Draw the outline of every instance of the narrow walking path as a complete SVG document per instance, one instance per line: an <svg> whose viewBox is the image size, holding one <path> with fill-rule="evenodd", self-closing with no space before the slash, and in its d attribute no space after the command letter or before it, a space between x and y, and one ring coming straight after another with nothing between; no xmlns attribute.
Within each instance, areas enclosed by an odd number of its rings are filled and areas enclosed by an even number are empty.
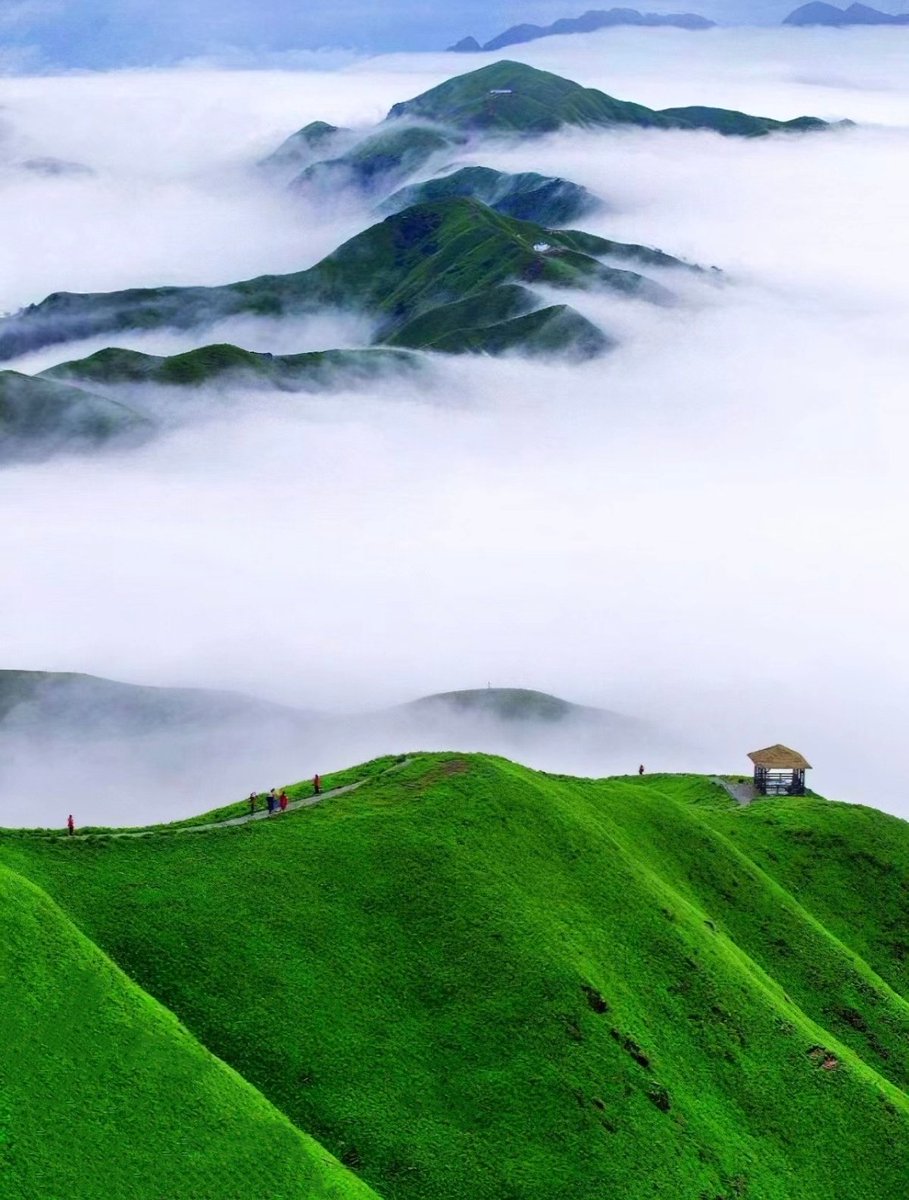
<svg viewBox="0 0 909 1200"><path fill-rule="evenodd" d="M253 821L266 820L279 820L281 816L291 811L316 805L327 799L339 796L356 790L369 783L406 768L414 760L407 758L375 775L371 775L353 783L289 802L284 814L278 811L270 815L265 808L256 812L205 824L165 826L161 828L75 834L68 837L65 833L44 835L69 841L99 837L122 838L138 838L174 834L199 832L247 824Z"/></svg>
<svg viewBox="0 0 909 1200"><path fill-rule="evenodd" d="M754 788L751 781L741 782L728 780L717 776L712 776L711 781L724 789L731 798L741 806L747 806L755 799Z"/></svg>

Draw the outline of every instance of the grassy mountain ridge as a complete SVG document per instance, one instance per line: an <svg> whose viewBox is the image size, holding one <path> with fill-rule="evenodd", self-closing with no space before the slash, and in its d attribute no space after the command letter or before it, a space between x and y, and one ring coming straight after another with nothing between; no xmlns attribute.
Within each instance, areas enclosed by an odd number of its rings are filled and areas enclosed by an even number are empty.
<svg viewBox="0 0 909 1200"><path fill-rule="evenodd" d="M860 852L876 827L882 831L894 885L881 904L861 878L867 860L844 850L855 810L815 799L760 802L741 810L710 780L678 775L591 781L548 776L485 755L423 755L355 792L270 822L190 835L76 840L0 836L0 860L44 887L117 962L276 1104L385 1195L490 1200L602 1200L602 1196L846 1200L898 1194L909 1167L909 1101L906 1090L909 1009L898 978L862 957L861 942L883 957L887 926L903 920L909 884L909 826L883 815L860 812ZM818 871L806 893L796 890L807 841L788 836L796 812L817 838L841 837L836 864ZM855 884L869 903L857 930L849 908L835 933L823 923L821 895L835 908L837 889ZM271 1020L277 1006L296 1019Z"/></svg>
<svg viewBox="0 0 909 1200"><path fill-rule="evenodd" d="M156 328L190 328L240 314L267 316L303 315L327 308L358 311L373 316L379 323L378 343L413 317L437 305L467 298L502 283L536 281L554 286L611 289L657 300L668 297L665 289L634 272L605 265L596 256L600 241L604 257L613 254L616 243L563 231L549 231L538 225L506 217L471 199L451 198L407 208L358 234L309 270L287 275L270 275L219 287L151 288L99 294L58 293L0 322L0 358L9 358L29 350L90 336ZM546 243L555 253L542 254L533 247ZM578 236L586 237L586 250L576 249Z"/></svg>
<svg viewBox="0 0 909 1200"><path fill-rule="evenodd" d="M298 1131L259 1094L194 1040L175 1018L125 976L37 886L0 867L0 919L4 935L0 951L0 1193L8 1200L50 1200L57 1197L92 1200L102 1193L113 1200L182 1200L238 1200L255 1194L281 1200L366 1200L374 1194L311 1140Z"/></svg>
<svg viewBox="0 0 909 1200"><path fill-rule="evenodd" d="M703 106L657 111L640 104L620 100L557 75L521 63L503 60L448 80L413 99L393 105L386 120L393 122L405 118L424 121L464 132L543 134L568 126L591 128L627 125L645 128L685 130L712 130L725 135L760 136L775 132L800 131L828 128L827 122L811 117L800 117L790 122Z"/></svg>
<svg viewBox="0 0 909 1200"><path fill-rule="evenodd" d="M122 384L147 384L174 387L197 387L228 377L245 386L292 391L317 392L343 386L356 386L370 383L381 377L419 369L419 364L415 357L403 351L387 349L353 349L320 351L291 355L276 355L249 351L230 344L215 344L170 356L155 356L128 349L108 347L84 359L62 363L43 372L43 378L80 385L107 386Z"/></svg>

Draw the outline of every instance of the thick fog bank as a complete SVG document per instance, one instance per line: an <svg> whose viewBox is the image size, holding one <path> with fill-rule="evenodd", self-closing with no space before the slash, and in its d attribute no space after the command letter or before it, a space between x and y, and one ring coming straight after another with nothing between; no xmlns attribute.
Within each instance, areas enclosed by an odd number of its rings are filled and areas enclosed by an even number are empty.
<svg viewBox="0 0 909 1200"><path fill-rule="evenodd" d="M624 340L611 357L581 367L460 359L439 364L431 385L386 383L369 393L296 398L253 395L212 417L129 454L11 469L0 474L0 663L83 670L114 677L237 688L303 707L361 710L448 688L493 684L534 687L650 720L676 737L648 768L745 771L747 751L781 740L808 756L818 791L909 815L899 762L909 677L905 548L909 271L900 167L909 152L908 54L886 29L842 38L835 31L710 34L683 55L681 36L540 42L512 54L646 104L721 103L773 116L849 116L865 123L852 131L740 141L699 134L576 134L477 153L489 165L562 174L598 191L612 207L583 226L723 268L723 282L678 281L679 304L663 310L587 295L571 302ZM15 232L3 249L6 308L58 289L226 279L309 264L369 217L300 210L249 173L246 166L305 121L372 122L392 103L470 64L426 57L385 59L329 76L194 74L4 83L8 137L30 137L29 152L88 162L96 176L60 181L3 176L0 210ZM242 779L217 781L226 798L404 745L347 738L287 757L253 758ZM198 761L164 776L175 814L192 810L206 777ZM130 132L106 106L112 96L144 121L148 177ZM587 770L571 743L537 765ZM27 756L0 813L18 819ZM80 136L65 132L64 113L83 111ZM606 755L589 770L634 769Z"/></svg>

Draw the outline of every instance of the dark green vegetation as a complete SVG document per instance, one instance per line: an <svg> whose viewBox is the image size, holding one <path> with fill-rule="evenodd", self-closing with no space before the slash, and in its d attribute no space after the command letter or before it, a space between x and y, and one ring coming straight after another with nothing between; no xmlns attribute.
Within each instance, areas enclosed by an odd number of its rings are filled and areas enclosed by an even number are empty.
<svg viewBox="0 0 909 1200"><path fill-rule="evenodd" d="M584 234L550 230L498 214L474 200L455 198L411 207L358 234L311 269L294 274L265 276L221 287L136 289L104 294L58 293L0 323L0 359L42 346L133 329L190 328L239 314L275 317L313 313L328 308L360 312L378 322L376 341L405 344L397 333L413 319L438 306L483 295L488 289L512 282L538 283L567 288L604 288L659 302L669 297L666 290L635 272L604 264L598 256L615 261L623 256L636 265L672 263L670 258ZM544 243L550 248L545 254L534 248ZM406 344L418 349L423 343L411 340Z"/></svg>
<svg viewBox="0 0 909 1200"><path fill-rule="evenodd" d="M800 117L793 121L781 121L708 107L656 110L632 102L622 101L553 74L516 62L502 61L452 79L411 100L394 105L389 115L390 120L405 118L429 121L464 132L543 134L568 126L597 127L628 125L644 128L689 130L700 129L745 136L760 136L779 131L798 131L827 128L827 123L817 118Z"/></svg>
<svg viewBox="0 0 909 1200"><path fill-rule="evenodd" d="M293 182L296 187L317 187L328 192L352 186L365 192L376 193L397 186L439 156L452 154L462 140L440 130L414 125L401 128L383 128L358 143L343 155L314 163L301 172Z"/></svg>
<svg viewBox="0 0 909 1200"><path fill-rule="evenodd" d="M115 1200L159 1197L216 1200L256 1196L304 1200L365 1200L374 1194L294 1126L252 1087L200 1045L169 1012L132 982L40 889L0 867L0 989L0 1192L5 1200L93 1200L102 1194Z"/></svg>
<svg viewBox="0 0 909 1200"><path fill-rule="evenodd" d="M422 754L345 795L270 821L203 832L162 832L141 838L0 836L1 862L51 895L77 926L214 1052L385 1197L400 1200L595 1200L663 1196L697 1200L867 1200L902 1195L909 1167L909 951L909 826L879 813L809 798L760 801L740 809L710 780L676 775L594 781L546 776L495 758ZM37 951L20 940L16 962L33 974Z"/></svg>
<svg viewBox="0 0 909 1200"><path fill-rule="evenodd" d="M510 45L521 44L551 36L586 33L606 28L629 25L650 27L667 26L691 30L702 30L714 27L714 22L698 15L689 13L669 14L644 13L628 8L614 8L609 10L591 10L576 18L562 18L546 26L525 23L511 27L482 46L473 38L466 38L449 48L458 52L481 51L495 51Z"/></svg>
<svg viewBox="0 0 909 1200"><path fill-rule="evenodd" d="M44 458L64 448L74 450L94 448L115 441L134 442L140 440L150 432L151 426L142 415L115 401L76 388L11 371L0 371L0 462L23 458Z"/></svg>
<svg viewBox="0 0 909 1200"><path fill-rule="evenodd" d="M228 378L245 387L266 387L279 390L317 392L335 388L366 385L380 378L418 369L419 360L405 352L382 349L324 351L284 356L252 352L227 344L218 344L167 357L154 356L126 349L107 348L84 359L61 364L43 373L44 378L101 387L129 384L151 384L165 386L201 386Z"/></svg>
<svg viewBox="0 0 909 1200"><path fill-rule="evenodd" d="M405 187L388 198L381 207L382 211L392 213L414 205L452 197L465 197L480 201L499 213L519 219L532 221L549 228L561 226L600 207L600 202L588 189L564 179L549 177L534 173L509 174L485 167L463 167L446 175Z"/></svg>

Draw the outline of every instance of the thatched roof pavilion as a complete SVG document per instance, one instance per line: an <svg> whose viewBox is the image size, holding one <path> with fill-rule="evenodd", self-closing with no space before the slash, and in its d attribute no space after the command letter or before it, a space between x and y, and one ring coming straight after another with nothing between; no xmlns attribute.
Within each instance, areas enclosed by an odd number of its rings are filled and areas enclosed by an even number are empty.
<svg viewBox="0 0 909 1200"><path fill-rule="evenodd" d="M754 787L756 793L766 795L805 795L805 772L812 766L800 753L781 744L776 744L769 747L749 753L749 757L754 765Z"/></svg>

